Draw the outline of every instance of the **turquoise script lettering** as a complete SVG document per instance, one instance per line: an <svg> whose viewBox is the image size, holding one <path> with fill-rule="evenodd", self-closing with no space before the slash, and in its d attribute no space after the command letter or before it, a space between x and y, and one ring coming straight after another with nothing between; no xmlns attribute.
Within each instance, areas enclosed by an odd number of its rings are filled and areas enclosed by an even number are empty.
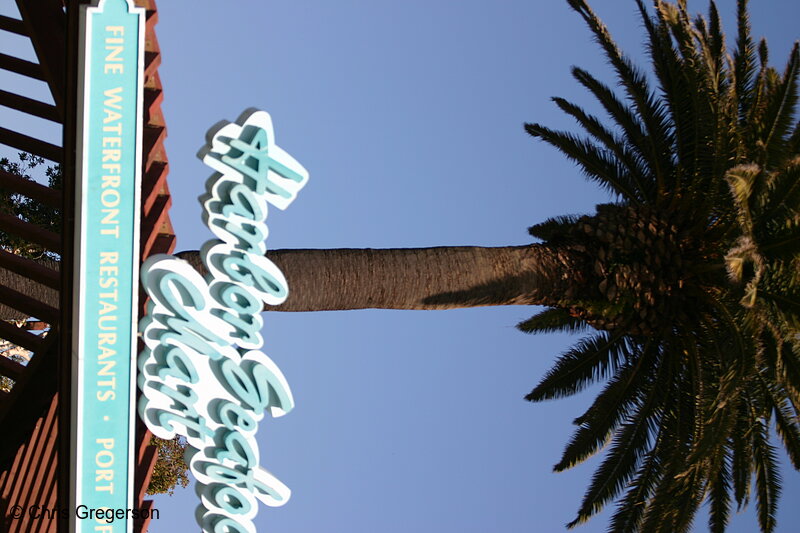
<svg viewBox="0 0 800 533"><path fill-rule="evenodd" d="M279 305L287 298L288 288L282 272L265 257L268 204L285 210L308 180L308 172L276 144L269 114L252 110L214 132L200 156L216 172L207 183L207 193L201 198L204 208L203 219L216 238L203 245L199 254L209 273L205 278L184 261L168 255L151 256L141 267L141 279L149 300L140 328L145 347L138 358L139 414L153 434L169 440L179 433L188 439L186 459L197 482L196 489L201 501L196 520L205 532L256 533L253 521L259 501L269 506L283 506L292 492L279 479L260 466L260 456L255 436L259 422L268 411L274 418L290 412L295 405L289 385L279 368L261 349L263 344L261 311L264 305Z"/></svg>

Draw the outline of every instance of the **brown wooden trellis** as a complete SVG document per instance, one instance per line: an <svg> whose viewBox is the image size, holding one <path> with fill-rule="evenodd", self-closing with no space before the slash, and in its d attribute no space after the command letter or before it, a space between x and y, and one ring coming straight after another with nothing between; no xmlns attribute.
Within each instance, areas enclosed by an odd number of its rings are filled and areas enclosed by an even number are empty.
<svg viewBox="0 0 800 533"><path fill-rule="evenodd" d="M0 230L37 244L60 256L60 261L37 262L6 250L0 252L0 304L38 320L20 327L0 319L0 338L26 349L32 355L26 366L0 355L0 374L16 381L11 391L0 396L0 531L12 533L65 532L66 522L41 513L38 518L8 516L13 506L67 509L70 449L68 439L58 439L70 429L69 402L59 402L60 397L69 397L70 377L73 220L75 173L75 150L77 31L78 0L14 0L21 18L0 15L0 30L30 39L39 62L16 58L13 50L0 50L0 69L48 83L53 104L15 93L11 87L0 87L0 105L28 115L64 125L61 147L26 134L22 123L0 124L0 143L63 165L63 187L61 191L0 171L0 187L60 210L62 232L57 234L20 219L9 213L0 213ZM146 9L143 168L141 250L143 259L155 253L172 253L176 241L168 214L171 202L167 179L169 167L163 143L167 132L161 108L163 93L158 71L162 56L156 37L157 10L154 0L136 0L137 5ZM156 458L156 449L149 445L151 435L139 421L136 436L135 506L142 509L152 508L152 501L143 499ZM146 532L149 520L136 522L135 531ZM48 329L46 337L30 331Z"/></svg>

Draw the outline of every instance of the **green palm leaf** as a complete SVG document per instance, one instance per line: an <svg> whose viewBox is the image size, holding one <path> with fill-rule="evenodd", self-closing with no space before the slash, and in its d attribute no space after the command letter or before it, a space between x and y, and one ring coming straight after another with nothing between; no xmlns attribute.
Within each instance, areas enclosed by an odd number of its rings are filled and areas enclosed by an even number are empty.
<svg viewBox="0 0 800 533"><path fill-rule="evenodd" d="M543 311L527 320L517 324L517 328L523 332L532 334L541 333L565 332L574 333L584 331L587 327L586 323L580 319L572 316L564 309L555 308Z"/></svg>
<svg viewBox="0 0 800 533"><path fill-rule="evenodd" d="M573 421L579 427L568 444L559 462L554 467L554 471L563 471L578 464L594 454L606 443L609 437L622 421L628 418L630 410L640 401L643 384L654 381L654 376L647 375L651 370L649 360L658 356L654 350L647 350L635 360L629 361L618 371L584 414Z"/></svg>
<svg viewBox="0 0 800 533"><path fill-rule="evenodd" d="M602 332L581 340L572 348L562 355L553 368L549 371L538 385L524 398L529 401L539 401L570 396L578 392L595 381L607 377L616 370L624 360L626 351L624 335L621 331L613 334Z"/></svg>
<svg viewBox="0 0 800 533"><path fill-rule="evenodd" d="M768 533L773 531L776 523L777 503L780 493L781 480L777 462L777 455L774 447L770 444L766 424L759 420L755 422L752 434L756 489L759 524L763 532Z"/></svg>
<svg viewBox="0 0 800 533"><path fill-rule="evenodd" d="M754 485L762 533L774 530L780 484L775 448L770 442L770 420L774 415L776 431L795 468L800 456L800 261L800 124L796 119L800 53L795 45L782 74L769 67L766 41L754 45L745 0L738 0L736 45L729 53L716 4L710 4L707 18L690 15L686 1L654 1L653 10L636 0L643 21L654 79L652 83L618 48L607 29L584 0L566 0L587 25L615 71L621 96L583 69L572 68L573 77L594 96L611 120L607 123L573 102L557 97L553 101L583 129L588 138L530 123L526 131L562 151L591 179L617 196L616 203L599 205L593 215L558 217L532 227L529 232L549 245L568 250L586 266L583 294L564 296L550 309L518 325L524 332L576 331L579 321L600 331L566 351L526 399L534 401L569 396L598 381L608 381L588 410L574 421L578 426L554 470L567 470L602 450L606 451L570 528L589 519L612 500L619 500L609 531L688 531L703 500L710 502L709 529L723 533L730 518L732 503L746 507Z"/></svg>

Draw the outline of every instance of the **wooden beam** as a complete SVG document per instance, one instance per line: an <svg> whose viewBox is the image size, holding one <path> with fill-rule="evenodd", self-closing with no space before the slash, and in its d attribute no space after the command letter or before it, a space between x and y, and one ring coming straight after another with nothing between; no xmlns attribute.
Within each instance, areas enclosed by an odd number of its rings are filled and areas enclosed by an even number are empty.
<svg viewBox="0 0 800 533"><path fill-rule="evenodd" d="M41 65L5 54L0 53L0 68L42 81L47 81Z"/></svg>
<svg viewBox="0 0 800 533"><path fill-rule="evenodd" d="M140 509L140 514L139 518L134 519L134 532L147 532L153 514L154 504L153 500L144 500ZM148 518L141 518L145 516Z"/></svg>
<svg viewBox="0 0 800 533"><path fill-rule="evenodd" d="M52 404L58 377L56 366L58 353L54 348L58 341L58 335L51 332L42 342L40 347L13 388L7 403L0 406L0 425L3 429L3 437L0 441L0 464L6 464L13 459L20 447L30 439L34 427L40 416L44 415Z"/></svg>
<svg viewBox="0 0 800 533"><path fill-rule="evenodd" d="M169 224L169 215L168 211L171 205L171 196L158 196L151 210L142 222L140 250L142 257L146 257L150 248L153 244L161 231L160 227L165 223Z"/></svg>
<svg viewBox="0 0 800 533"><path fill-rule="evenodd" d="M54 496L55 490L55 468L57 464L57 457L55 450L58 438L57 427L56 407L52 402L47 414L41 418L37 426L38 438L33 438L29 441L32 445L28 454L30 458L30 465L23 482L24 487L17 504L25 506L29 508L33 505L40 505L55 506ZM23 521L17 521L15 525L19 531L44 533L48 529L52 530L52 518L40 515L34 519L29 512L27 524Z"/></svg>
<svg viewBox="0 0 800 533"><path fill-rule="evenodd" d="M25 366L5 356L0 356L0 374L1 374L16 381L20 378L25 370Z"/></svg>
<svg viewBox="0 0 800 533"><path fill-rule="evenodd" d="M59 115L63 117L64 113L64 99L66 84L66 76L65 51L67 21L62 0L38 0L34 2L27 0L16 0L16 4L39 61L43 75L43 80L48 82L53 100L59 110Z"/></svg>
<svg viewBox="0 0 800 533"><path fill-rule="evenodd" d="M145 449L143 457L140 458L135 468L135 474L134 476L135 482L134 486L138 488L138 492L134 496L134 505L144 500L148 488L152 477L153 468L158 458L158 450L156 446L149 445Z"/></svg>
<svg viewBox="0 0 800 533"><path fill-rule="evenodd" d="M0 143L40 156L57 163L61 163L63 155L61 147L40 140L8 129L0 127Z"/></svg>
<svg viewBox="0 0 800 533"><path fill-rule="evenodd" d="M155 87L145 87L143 93L144 123L148 124L152 124L154 123L153 119L155 114L160 114L160 107L163 101L163 89Z"/></svg>
<svg viewBox="0 0 800 533"><path fill-rule="evenodd" d="M150 167L143 177L142 184L142 210L145 215L151 211L152 207L159 195L168 195L169 193L167 186L167 179L169 167L167 162L159 161L155 161Z"/></svg>
<svg viewBox="0 0 800 533"><path fill-rule="evenodd" d="M66 37L59 43L66 52L63 106L64 125L63 134L64 157L63 166L63 205L61 211L63 247L60 269L62 286L59 296L62 311L59 322L59 344L54 369L58 378L55 384L60 400L58 407L58 482L56 508L68 508L70 504L70 488L74 482L72 468L72 457L77 453L70 438L72 427L72 383L73 363L71 355L73 347L73 317L71 312L74 294L75 224L75 194L77 169L77 109L80 96L77 87L81 83L78 71L79 41L79 2L69 0L66 4ZM57 533L66 533L70 531L68 517L60 517L56 526Z"/></svg>
<svg viewBox="0 0 800 533"><path fill-rule="evenodd" d="M151 51L145 51L144 57L145 63L144 74L145 78L146 78L154 74L157 70L161 62L161 56L159 52Z"/></svg>
<svg viewBox="0 0 800 533"><path fill-rule="evenodd" d="M48 323L54 325L58 323L59 317L59 310L47 304L41 302L23 293L4 286L0 286L0 303L22 312L31 317L35 317Z"/></svg>
<svg viewBox="0 0 800 533"><path fill-rule="evenodd" d="M162 233L157 235L155 239L148 239L146 247L142 251L142 259L146 259L152 255L157 254L171 254L175 249L175 236L171 233ZM139 301L144 301L141 297Z"/></svg>
<svg viewBox="0 0 800 533"><path fill-rule="evenodd" d="M57 290L60 290L60 274L59 270L46 266L41 263L0 249L0 267L37 282Z"/></svg>
<svg viewBox="0 0 800 533"><path fill-rule="evenodd" d="M168 210L171 206L171 196L167 195L156 195L155 199L151 202L151 206L149 210L143 213L144 217L142 221L142 230L143 234L148 235L153 231L158 232L161 220L166 216Z"/></svg>
<svg viewBox="0 0 800 533"><path fill-rule="evenodd" d="M0 89L0 105L1 105L45 119L60 123L61 118L56 107L52 105L33 99L6 91Z"/></svg>
<svg viewBox="0 0 800 533"><path fill-rule="evenodd" d="M166 128L163 126L157 126L145 125L142 132L143 142L143 156L145 173L148 173L152 164L157 161L165 159L164 154L163 143L166 138Z"/></svg>
<svg viewBox="0 0 800 533"><path fill-rule="evenodd" d="M26 178L1 170L0 171L0 187L14 193L18 193L37 201L50 207L57 208L61 208L61 192Z"/></svg>
<svg viewBox="0 0 800 533"><path fill-rule="evenodd" d="M41 348L43 339L38 335L33 334L6 321L0 321L0 338L3 338L17 345L36 353ZM2 359L8 359L4 357Z"/></svg>
<svg viewBox="0 0 800 533"><path fill-rule="evenodd" d="M21 20L12 18L4 15L0 15L0 30L4 30L13 33L27 37L28 35L24 24Z"/></svg>
<svg viewBox="0 0 800 533"><path fill-rule="evenodd" d="M28 241L41 245L47 250L59 254L61 251L61 236L53 232L46 230L35 224L24 221L15 216L3 213L0 213L0 230L20 237Z"/></svg>

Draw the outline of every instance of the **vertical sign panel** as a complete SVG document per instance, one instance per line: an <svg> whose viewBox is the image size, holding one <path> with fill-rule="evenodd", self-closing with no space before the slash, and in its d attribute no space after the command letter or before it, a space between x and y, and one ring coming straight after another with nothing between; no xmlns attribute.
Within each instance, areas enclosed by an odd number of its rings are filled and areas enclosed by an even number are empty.
<svg viewBox="0 0 800 533"><path fill-rule="evenodd" d="M135 7L132 0L95 0L94 5L84 7L81 16L79 111L76 234L76 297L74 305L76 328L73 352L73 442L76 453L73 459L73 531L114 533L130 531L132 526L134 418L135 367L139 250L139 227L144 10Z"/></svg>

